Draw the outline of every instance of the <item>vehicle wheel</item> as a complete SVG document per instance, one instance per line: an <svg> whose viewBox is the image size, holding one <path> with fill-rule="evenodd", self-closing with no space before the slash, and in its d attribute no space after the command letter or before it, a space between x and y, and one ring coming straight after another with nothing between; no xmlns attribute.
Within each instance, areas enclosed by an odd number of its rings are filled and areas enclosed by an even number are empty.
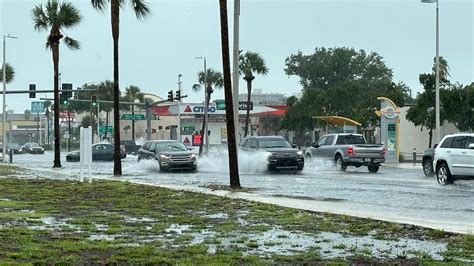
<svg viewBox="0 0 474 266"><path fill-rule="evenodd" d="M379 165L377 164L369 164L368 167L369 172L372 173L377 173L379 169Z"/></svg>
<svg viewBox="0 0 474 266"><path fill-rule="evenodd" d="M142 159L139 155L138 157L138 161L139 163Z"/></svg>
<svg viewBox="0 0 474 266"><path fill-rule="evenodd" d="M454 180L452 176L446 163L441 163L441 164L437 166L436 173L438 183L442 185L446 185L453 184L454 182Z"/></svg>
<svg viewBox="0 0 474 266"><path fill-rule="evenodd" d="M310 155L309 153L305 155L305 160L309 162L313 159L312 158L311 153Z"/></svg>
<svg viewBox="0 0 474 266"><path fill-rule="evenodd" d="M424 159L422 164L423 168L423 173L424 171L425 176L429 177L434 176L434 173L432 163L432 159L426 158L428 159Z"/></svg>
<svg viewBox="0 0 474 266"><path fill-rule="evenodd" d="M345 172L347 168L347 166L343 161L342 157L339 155L337 155L335 160L336 162L336 169L339 171Z"/></svg>

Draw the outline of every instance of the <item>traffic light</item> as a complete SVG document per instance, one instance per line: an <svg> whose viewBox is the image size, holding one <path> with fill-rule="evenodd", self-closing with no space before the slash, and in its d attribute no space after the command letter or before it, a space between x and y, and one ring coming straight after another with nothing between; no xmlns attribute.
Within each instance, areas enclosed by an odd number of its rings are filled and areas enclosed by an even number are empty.
<svg viewBox="0 0 474 266"><path fill-rule="evenodd" d="M63 92L61 92L60 95L60 104L65 105L67 105L68 101L68 98L66 97L67 95Z"/></svg>
<svg viewBox="0 0 474 266"><path fill-rule="evenodd" d="M34 92L36 89L36 85L34 84L29 84L29 89L30 93L29 94L29 98L36 98L36 93Z"/></svg>
<svg viewBox="0 0 474 266"><path fill-rule="evenodd" d="M175 100L180 101L181 99L181 90L177 90L175 94Z"/></svg>
<svg viewBox="0 0 474 266"><path fill-rule="evenodd" d="M72 84L68 83L63 83L62 86L62 94L64 94L66 98L67 99L72 98L72 88L73 88Z"/></svg>
<svg viewBox="0 0 474 266"><path fill-rule="evenodd" d="M172 102L173 100L173 90L170 90L168 93L168 101Z"/></svg>
<svg viewBox="0 0 474 266"><path fill-rule="evenodd" d="M97 97L96 95L92 95L91 98L91 107L97 107Z"/></svg>

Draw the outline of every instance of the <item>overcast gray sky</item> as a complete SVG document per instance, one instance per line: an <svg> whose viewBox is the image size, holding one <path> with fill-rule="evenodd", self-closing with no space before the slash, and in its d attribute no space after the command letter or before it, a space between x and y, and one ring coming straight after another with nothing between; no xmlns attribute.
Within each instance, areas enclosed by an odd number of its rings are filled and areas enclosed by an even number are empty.
<svg viewBox="0 0 474 266"><path fill-rule="evenodd" d="M393 69L395 82L404 81L414 92L422 90L417 80L420 73L430 72L435 51L435 4L424 4L417 0L241 0L241 38L240 49L258 52L264 57L269 68L268 76L255 78L254 88L291 95L301 91L297 77L288 77L283 70L285 58L300 50L306 54L312 53L315 47L351 47L379 53L385 60L387 66ZM204 95L191 92L191 87L196 81L197 72L203 69L203 61L194 58L198 56L207 56L207 66L222 71L220 48L219 7L218 0L148 0L152 14L145 22L137 21L129 7L121 14L120 53L120 85L122 90L128 85L137 85L144 91L166 97L167 91L177 88L177 77L181 72L185 94L189 95L188 102L202 102ZM47 32L35 32L32 27L31 10L33 6L47 1L15 0L0 0L1 35L11 34L20 37L14 40L7 38L7 59L15 68L16 76L9 89L28 89L28 84L35 83L38 89L52 89L53 71L51 52L44 48ZM71 51L61 45L60 71L63 83L73 83L75 88L87 82L98 82L113 78L112 42L109 10L103 14L92 9L89 0L72 0L83 16L82 24L65 32L71 37L78 39L83 47L78 51ZM474 0L440 0L440 55L447 59L451 70L451 81L466 84L474 82ZM30 108L30 100L27 95L7 95L8 108L20 112ZM229 27L232 34L233 1L229 1ZM213 98L223 98L223 92L217 91ZM241 81L241 92L246 85Z"/></svg>

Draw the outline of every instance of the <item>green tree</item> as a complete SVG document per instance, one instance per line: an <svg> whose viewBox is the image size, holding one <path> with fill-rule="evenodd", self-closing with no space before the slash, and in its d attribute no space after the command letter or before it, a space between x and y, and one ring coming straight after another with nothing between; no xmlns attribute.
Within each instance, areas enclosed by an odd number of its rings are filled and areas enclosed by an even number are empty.
<svg viewBox="0 0 474 266"><path fill-rule="evenodd" d="M122 175L122 170L120 148L120 116L119 103L120 99L119 78L119 36L120 14L120 8L125 6L125 0L91 0L92 5L96 10L103 11L105 10L108 3L110 3L112 35L113 39L113 48L114 84L114 107L113 105L114 113L114 143L117 145L114 145L114 175ZM144 19L150 12L149 8L145 1L141 0L131 0L128 1L131 5L135 14L138 19Z"/></svg>
<svg viewBox="0 0 474 266"><path fill-rule="evenodd" d="M68 2L60 2L56 0L48 0L44 7L41 3L32 9L32 14L34 29L38 31L48 31L49 33L46 43L46 48L51 50L54 68L54 136L54 159L53 168L61 168L60 153L60 142L59 109L59 45L62 39L68 48L75 50L80 49L80 45L79 42L67 36L64 36L64 30L71 28L79 24L81 20L81 16L78 9Z"/></svg>
<svg viewBox="0 0 474 266"><path fill-rule="evenodd" d="M88 116L84 116L80 124L80 126L86 128L90 126L93 127L97 122L94 116L90 115L86 115Z"/></svg>
<svg viewBox="0 0 474 266"><path fill-rule="evenodd" d="M144 95L141 91L139 87L133 85L128 87L125 90L124 100L128 102L136 102L143 103L145 99ZM135 141L135 120L132 120L132 140ZM129 108L132 112L133 116L134 114L135 106L130 104Z"/></svg>
<svg viewBox="0 0 474 266"><path fill-rule="evenodd" d="M443 109L446 116L446 120L452 123L461 131L474 131L474 83L467 86L457 85L453 86L450 90L448 90L442 95Z"/></svg>
<svg viewBox="0 0 474 266"><path fill-rule="evenodd" d="M197 92L201 90L201 86L199 84L202 84L206 88L207 96L205 100L205 106L209 106L210 101L212 93L214 92L214 88L222 88L224 83L223 77L222 73L219 72L211 68L206 70L206 75L203 70L198 73L198 84L194 84L192 88L193 91ZM201 138L202 140L199 149L199 154L202 154L205 130L205 124L203 120Z"/></svg>
<svg viewBox="0 0 474 266"><path fill-rule="evenodd" d="M321 115L335 115L347 117L359 121L365 127L377 125L379 120L374 111L380 104L376 97L383 96L392 97L397 105L401 106L410 99L408 87L402 83L395 84L392 80L392 70L386 66L381 56L374 52L368 54L363 50L356 51L350 48L316 48L314 54L304 55L300 52L287 57L285 71L290 76L294 75L299 77L303 89L300 97L292 103L292 107L288 109L282 122L283 127L290 130L302 131L314 128L317 124L325 125L321 122L314 121L312 116Z"/></svg>
<svg viewBox="0 0 474 266"><path fill-rule="evenodd" d="M436 127L435 109L436 101L436 92L435 87L436 77L435 73L425 74L419 74L419 79L420 83L423 87L423 91L417 98L414 105L407 111L406 118L416 126L420 126L422 131L425 127L428 131L429 138L428 143L428 148L432 146L433 131ZM447 61L444 58L440 57L440 74L439 78L440 86L440 104L443 108L440 108L440 125L443 125L444 120L447 118L444 108L443 100L450 86L450 82L447 78L449 75L449 69ZM431 69L435 72L435 66Z"/></svg>
<svg viewBox="0 0 474 266"><path fill-rule="evenodd" d="M9 83L14 80L15 74L14 68L8 63L5 64L6 74L6 83ZM3 82L3 68L0 67L0 82Z"/></svg>
<svg viewBox="0 0 474 266"><path fill-rule="evenodd" d="M230 180L230 187L234 189L240 189L241 187L239 177L237 154L237 145L235 139L235 130L233 112L231 79L230 68L229 45L228 23L227 14L227 0L219 0L220 12L221 47L222 51L222 61L224 77L224 86L226 110L226 118L227 136L229 160Z"/></svg>
<svg viewBox="0 0 474 266"><path fill-rule="evenodd" d="M243 78L247 84L247 106L250 106L252 89L252 82L255 78L254 74L266 75L268 73L268 69L262 56L254 52L248 51L244 54L239 56L239 66L240 74L243 74ZM246 120L245 124L244 137L248 136L248 131L250 116L250 110L251 109L247 108L246 115Z"/></svg>

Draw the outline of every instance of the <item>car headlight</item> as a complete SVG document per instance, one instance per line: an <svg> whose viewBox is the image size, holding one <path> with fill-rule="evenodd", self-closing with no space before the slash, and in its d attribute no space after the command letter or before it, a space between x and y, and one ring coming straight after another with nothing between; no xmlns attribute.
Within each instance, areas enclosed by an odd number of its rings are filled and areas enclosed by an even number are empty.
<svg viewBox="0 0 474 266"><path fill-rule="evenodd" d="M273 154L271 152L267 152L266 151L265 156L267 159L271 157Z"/></svg>
<svg viewBox="0 0 474 266"><path fill-rule="evenodd" d="M196 158L196 154L193 153L193 155L192 153L190 159L195 159Z"/></svg>
<svg viewBox="0 0 474 266"><path fill-rule="evenodd" d="M298 156L302 156L303 154L303 152L302 151L298 151L297 154Z"/></svg>
<svg viewBox="0 0 474 266"><path fill-rule="evenodd" d="M166 160L170 158L169 156L165 155L160 155L160 159Z"/></svg>

